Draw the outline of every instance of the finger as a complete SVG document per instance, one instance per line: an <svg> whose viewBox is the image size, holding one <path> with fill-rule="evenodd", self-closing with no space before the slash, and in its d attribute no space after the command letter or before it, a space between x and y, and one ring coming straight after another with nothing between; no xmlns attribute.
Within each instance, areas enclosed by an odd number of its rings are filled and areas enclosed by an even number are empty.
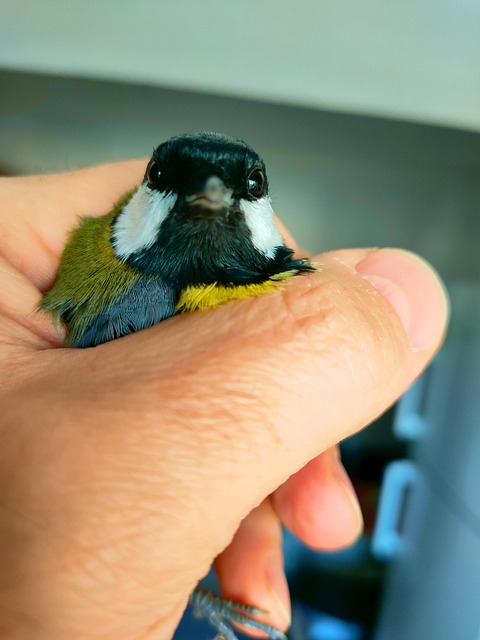
<svg viewBox="0 0 480 640"><path fill-rule="evenodd" d="M301 470L294 474L272 494L272 503L283 524L306 544L312 547L325 550L335 550L352 544L359 536L363 528L363 518L352 485L339 459L337 447L332 447L306 464Z"/></svg>
<svg viewBox="0 0 480 640"><path fill-rule="evenodd" d="M291 233L286 226L276 214L275 217L275 223L280 231L281 234L284 241L287 246L293 249L297 252L299 251L299 247L296 241Z"/></svg>
<svg viewBox="0 0 480 640"><path fill-rule="evenodd" d="M110 211L117 200L141 181L146 161L136 160L127 162L103 165L66 173L24 178L5 178L0 181L0 190L3 212L0 216L0 254L13 266L43 290L53 280L68 234L78 223L79 217L101 215Z"/></svg>
<svg viewBox="0 0 480 640"><path fill-rule="evenodd" d="M40 293L30 280L16 270L4 259L0 256L0 284L1 288L0 305L0 334L2 338L0 348L1 353L5 354L7 349L10 354L17 353L24 348L42 349L53 346L58 347L62 341L61 336L54 328L50 319L46 315L34 312L40 301Z"/></svg>
<svg viewBox="0 0 480 640"><path fill-rule="evenodd" d="M229 546L217 559L215 563L216 572L221 584L223 596L240 602L251 603L264 610L266 614L258 617L259 620L282 630L289 628L291 615L289 592L283 568L282 541L281 524L271 505L267 498L262 504L253 510L241 524Z"/></svg>

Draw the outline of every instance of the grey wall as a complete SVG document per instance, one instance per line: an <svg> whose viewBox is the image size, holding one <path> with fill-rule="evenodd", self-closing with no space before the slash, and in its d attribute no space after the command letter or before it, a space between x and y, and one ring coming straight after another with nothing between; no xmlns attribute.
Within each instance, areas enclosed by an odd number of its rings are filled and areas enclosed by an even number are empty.
<svg viewBox="0 0 480 640"><path fill-rule="evenodd" d="M19 173L65 170L94 163L148 155L153 147L170 135L186 131L217 130L245 139L266 159L276 209L304 246L313 251L362 245L401 246L418 252L428 258L447 279L480 278L480 134L385 120L128 84L42 76L0 71L0 165Z"/></svg>

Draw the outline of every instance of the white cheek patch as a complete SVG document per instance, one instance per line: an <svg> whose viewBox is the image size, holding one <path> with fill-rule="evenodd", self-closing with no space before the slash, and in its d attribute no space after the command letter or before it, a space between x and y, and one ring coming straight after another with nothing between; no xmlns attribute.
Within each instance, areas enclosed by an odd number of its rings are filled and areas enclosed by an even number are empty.
<svg viewBox="0 0 480 640"><path fill-rule="evenodd" d="M268 258L274 258L276 248L283 245L283 239L274 221L274 214L270 198L266 196L255 201L241 200L240 207L244 214L246 223L250 231L252 242L256 249Z"/></svg>
<svg viewBox="0 0 480 640"><path fill-rule="evenodd" d="M154 242L161 224L171 211L177 199L176 195L163 193L150 189L142 183L131 199L119 214L115 222L112 237L114 248L118 258L127 259L131 254L150 247Z"/></svg>

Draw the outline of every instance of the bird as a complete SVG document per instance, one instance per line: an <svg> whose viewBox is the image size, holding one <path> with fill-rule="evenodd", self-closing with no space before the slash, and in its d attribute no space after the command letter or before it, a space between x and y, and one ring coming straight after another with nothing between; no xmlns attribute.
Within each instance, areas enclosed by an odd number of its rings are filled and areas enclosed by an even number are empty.
<svg viewBox="0 0 480 640"><path fill-rule="evenodd" d="M82 218L67 240L52 287L43 294L39 309L50 314L55 326L65 328L65 347L91 348L154 325L169 317L187 312L202 312L232 300L272 293L292 278L315 270L308 258L295 258L293 249L287 247L275 221L265 164L261 157L245 142L220 133L206 132L179 135L166 140L154 149L140 184L122 196L107 215ZM206 616L218 631L217 639L237 640L228 622L239 622L263 631L273 640L285 640L285 634L255 619L262 612L258 608L224 599L197 586L189 599L195 611Z"/></svg>

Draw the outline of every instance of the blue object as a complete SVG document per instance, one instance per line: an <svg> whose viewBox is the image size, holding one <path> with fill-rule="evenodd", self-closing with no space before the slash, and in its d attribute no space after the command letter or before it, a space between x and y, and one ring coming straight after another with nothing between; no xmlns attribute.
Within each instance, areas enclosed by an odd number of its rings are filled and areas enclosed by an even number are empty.
<svg viewBox="0 0 480 640"><path fill-rule="evenodd" d="M416 472L414 463L408 460L401 460L390 463L385 470L376 522L371 545L373 555L380 560L391 560L400 554L404 546L400 527L402 514L407 498L408 490L412 488L416 479Z"/></svg>
<svg viewBox="0 0 480 640"><path fill-rule="evenodd" d="M365 629L360 625L334 617L307 606L302 603L294 603L293 610L293 619L291 633L292 640L363 640L365 637Z"/></svg>
<svg viewBox="0 0 480 640"><path fill-rule="evenodd" d="M401 440L414 441L419 439L425 434L426 428L425 418L423 414L424 405L423 401L428 379L430 372L429 368L410 388L403 396L397 407L393 424L393 431L397 438Z"/></svg>

